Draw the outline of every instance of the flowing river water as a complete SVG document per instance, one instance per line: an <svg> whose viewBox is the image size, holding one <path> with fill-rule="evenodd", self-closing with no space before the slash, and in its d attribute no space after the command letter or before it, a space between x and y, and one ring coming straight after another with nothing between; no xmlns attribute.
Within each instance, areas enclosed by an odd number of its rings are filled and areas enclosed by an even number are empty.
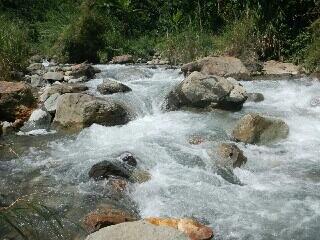
<svg viewBox="0 0 320 240"><path fill-rule="evenodd" d="M103 202L111 196L106 181L95 182L89 179L88 173L92 165L128 151L133 153L138 159L138 164L140 168L148 171L151 175L150 181L130 186L127 193L131 200L120 198L117 201L125 205L134 204L142 217L155 216L184 217L194 217L202 220L213 228L216 234L215 239L228 240L265 240L280 239L315 240L320 238L320 106L316 107L309 103L315 97L319 97L320 83L309 79L270 81L254 81L242 82L248 92L262 92L266 99L261 103L247 102L241 111L236 113L220 111L206 113L181 111L163 112L161 107L167 93L184 78L177 70L160 68L154 69L140 66L98 65L102 72L96 78L87 83L91 93L100 96L95 87L105 78L110 77L127 84L134 91L123 94L117 94L110 96L125 102L136 115L134 120L123 126L106 127L95 124L77 134L63 135L56 133L41 135L15 136L5 139L0 158L0 178L1 198L12 198L37 192L44 203L55 208L68 219L79 220L99 202ZM287 139L270 145L264 146L238 144L248 159L246 166L234 170L234 176L240 184L234 184L217 174L214 155L210 154L214 151L218 143L230 141L230 134L236 122L240 117L249 112L256 112L286 120L290 128L290 134ZM189 139L195 136L200 136L206 140L198 145L189 144Z"/></svg>

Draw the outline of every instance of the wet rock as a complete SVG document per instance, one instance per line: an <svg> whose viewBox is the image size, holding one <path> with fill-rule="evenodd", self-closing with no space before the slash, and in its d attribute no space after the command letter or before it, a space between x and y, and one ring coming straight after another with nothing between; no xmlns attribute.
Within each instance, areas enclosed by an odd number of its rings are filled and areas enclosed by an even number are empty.
<svg viewBox="0 0 320 240"><path fill-rule="evenodd" d="M55 114L57 107L58 98L62 95L58 93L56 93L52 95L44 102L44 107L46 110L47 111L52 114Z"/></svg>
<svg viewBox="0 0 320 240"><path fill-rule="evenodd" d="M63 72L48 72L43 75L43 79L48 80L46 81L52 82L59 81L59 82L64 80L64 76Z"/></svg>
<svg viewBox="0 0 320 240"><path fill-rule="evenodd" d="M185 234L192 240L207 240L212 239L213 235L213 230L210 228L192 219L181 219L163 218L159 218L155 217L157 218L147 218L146 221L154 225L160 226L164 226L173 228L177 229Z"/></svg>
<svg viewBox="0 0 320 240"><path fill-rule="evenodd" d="M121 83L110 79L107 79L103 81L103 83L97 86L97 90L102 94L104 95L109 94L111 94L123 92L127 92L132 91L129 87Z"/></svg>
<svg viewBox="0 0 320 240"><path fill-rule="evenodd" d="M0 121L4 121L13 122L17 119L20 119L24 121L28 119L31 114L33 106L35 102L35 99L32 93L31 89L27 84L20 82L12 82L0 81Z"/></svg>
<svg viewBox="0 0 320 240"><path fill-rule="evenodd" d="M106 100L97 98L93 96L85 94L79 93L68 93L59 97L57 104L56 114L53 122L56 126L71 130L82 129L80 128L88 127L94 123L103 125L108 126L112 126L125 124L129 121L131 117L128 111L125 107L111 99Z"/></svg>
<svg viewBox="0 0 320 240"><path fill-rule="evenodd" d="M297 75L303 73L303 69L300 67L291 63L285 63L272 60L264 63L263 69L263 73L266 75L280 76Z"/></svg>
<svg viewBox="0 0 320 240"><path fill-rule="evenodd" d="M121 164L107 161L103 161L93 165L89 172L89 177L92 178L97 181L98 180L107 179L111 177L119 177L127 179L129 179L131 174L130 170L126 168Z"/></svg>
<svg viewBox="0 0 320 240"><path fill-rule="evenodd" d="M315 97L311 99L310 103L311 107L319 107L320 105L320 96L316 97Z"/></svg>
<svg viewBox="0 0 320 240"><path fill-rule="evenodd" d="M199 72L194 72L180 83L174 90L170 92L166 99L166 104L165 108L168 110L177 110L183 107L188 107L204 109L204 110L219 109L236 111L241 109L243 105L247 98L247 95L244 87L237 82L232 80L217 76L208 76L203 74Z"/></svg>
<svg viewBox="0 0 320 240"><path fill-rule="evenodd" d="M103 204L105 205L102 205L96 210L90 213L85 217L84 222L84 223L86 227L89 232L94 232L100 229L105 227L122 223L127 222L137 221L140 217L136 215L127 211L108 204Z"/></svg>
<svg viewBox="0 0 320 240"><path fill-rule="evenodd" d="M137 165L137 161L135 157L134 157L132 153L128 152L124 152L126 153L121 154L119 157L121 161L133 167L136 167Z"/></svg>
<svg viewBox="0 0 320 240"><path fill-rule="evenodd" d="M190 143L188 144L194 145L198 145L202 144L205 140L202 136L191 136L188 141Z"/></svg>
<svg viewBox="0 0 320 240"><path fill-rule="evenodd" d="M21 129L21 131L29 131L37 129L49 129L51 122L52 118L49 112L46 111L41 109L37 109L33 111L29 119L24 125Z"/></svg>
<svg viewBox="0 0 320 240"><path fill-rule="evenodd" d="M223 77L234 77L237 79L245 79L249 77L250 73L249 71L239 58L238 59L233 57L221 56L219 57L207 57L194 62L183 65L181 69L183 73L187 76L191 73L195 71L201 72L201 73L209 75L215 75Z"/></svg>
<svg viewBox="0 0 320 240"><path fill-rule="evenodd" d="M151 176L149 172L139 169L135 169L131 171L130 179L131 181L137 183L141 183L139 184L149 181L151 178Z"/></svg>
<svg viewBox="0 0 320 240"><path fill-rule="evenodd" d="M144 221L136 221L134 222L128 222L115 225L100 229L100 230L94 233L89 235L85 240L104 240L108 239L117 240L177 240L188 240L189 238L184 234L178 230L173 228L167 227L162 227L153 225Z"/></svg>
<svg viewBox="0 0 320 240"><path fill-rule="evenodd" d="M247 101L252 102L260 102L264 101L264 95L261 93L247 93L248 98Z"/></svg>
<svg viewBox="0 0 320 240"><path fill-rule="evenodd" d="M109 181L111 185L113 190L117 192L123 192L126 188L128 184L128 183L125 179L117 178L112 178L114 179L110 179Z"/></svg>
<svg viewBox="0 0 320 240"><path fill-rule="evenodd" d="M39 98L41 102L45 102L51 95L58 93L62 95L62 94L69 93L80 93L85 91L88 90L88 87L84 85L80 84L56 84L58 85L53 85L45 89L43 93Z"/></svg>
<svg viewBox="0 0 320 240"><path fill-rule="evenodd" d="M263 144L278 140L283 139L287 137L289 133L289 128L287 124L283 120L271 118L264 117L257 114L250 113L246 115L242 118L239 121L236 125L232 133L233 138L238 141L246 143L257 144Z"/></svg>
<svg viewBox="0 0 320 240"><path fill-rule="evenodd" d="M224 166L230 166L234 168L240 167L247 162L247 158L244 156L243 151L238 148L236 144L226 143L222 143L218 146L217 153L218 155L221 159L220 164L222 164Z"/></svg>
<svg viewBox="0 0 320 240"><path fill-rule="evenodd" d="M116 64L124 64L131 63L135 62L133 60L133 56L131 55L120 55L122 56L117 56L113 57L111 63Z"/></svg>

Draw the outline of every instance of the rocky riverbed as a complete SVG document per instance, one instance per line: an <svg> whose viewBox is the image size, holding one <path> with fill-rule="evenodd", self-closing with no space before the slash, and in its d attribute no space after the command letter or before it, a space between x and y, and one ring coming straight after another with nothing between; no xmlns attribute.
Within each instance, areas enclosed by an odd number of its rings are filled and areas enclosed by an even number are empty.
<svg viewBox="0 0 320 240"><path fill-rule="evenodd" d="M10 105L16 114L7 120L18 132L9 134L9 126L1 139L0 172L1 205L5 205L19 196L37 193L31 197L57 210L64 221L70 235L77 236L73 222L81 222L88 232L80 233L80 238L85 238L88 233L103 229L87 238L93 240L107 238L118 239L122 232L130 232L131 237L146 230L145 239L153 232L152 239L210 239L214 234L214 239L318 239L320 215L320 200L319 137L319 81L306 77L297 77L289 80L286 74L276 77L283 81L268 80L236 81L250 75L247 69L237 61L228 58L219 60L224 67L226 61L235 64L234 68L215 70L217 58L187 65L182 68L187 78L177 69L157 68L141 65L92 65L57 66L51 71L36 62L29 70L34 73L28 81L38 88L35 98L30 96L29 85L19 85L20 92L29 100L17 103L21 98L10 95L15 101ZM27 109L29 121L13 126L17 119L26 118L20 109ZM6 103L3 94L0 103Z"/></svg>

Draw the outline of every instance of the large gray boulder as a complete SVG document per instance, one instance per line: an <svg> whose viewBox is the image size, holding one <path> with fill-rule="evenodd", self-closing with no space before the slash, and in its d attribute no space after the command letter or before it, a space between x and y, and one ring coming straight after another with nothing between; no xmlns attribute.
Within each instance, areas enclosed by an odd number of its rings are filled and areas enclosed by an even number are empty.
<svg viewBox="0 0 320 240"><path fill-rule="evenodd" d="M206 75L199 72L193 72L172 91L169 94L166 99L166 103L165 108L168 110L176 110L184 107L201 108L206 110L210 110L214 108L222 109L227 110L240 110L247 98L246 91L243 86L233 79L210 75Z"/></svg>
<svg viewBox="0 0 320 240"><path fill-rule="evenodd" d="M107 126L110 126L126 124L130 119L130 115L125 107L118 103L110 99L108 100L99 99L93 96L85 94L77 93L69 93L63 95L59 97L57 104L56 114L54 120L54 125L64 128L73 129L77 129L87 127L95 123Z"/></svg>
<svg viewBox="0 0 320 240"><path fill-rule="evenodd" d="M144 221L136 221L134 222L127 222L103 228L96 232L89 235L86 240L117 240L174 240L188 240L189 238L183 233L176 229L170 227L158 226L153 225Z"/></svg>
<svg viewBox="0 0 320 240"><path fill-rule="evenodd" d="M117 81L110 79L105 79L102 84L101 84L97 86L97 90L102 94L104 95L109 94L111 94L123 92L127 92L132 91L131 88Z"/></svg>
<svg viewBox="0 0 320 240"><path fill-rule="evenodd" d="M215 75L225 77L234 77L238 79L247 79L250 74L250 72L242 62L239 58L224 56L218 57L207 57L194 62L189 63L182 66L181 70L186 76L195 71L198 71L205 74L210 75Z"/></svg>
<svg viewBox="0 0 320 240"><path fill-rule="evenodd" d="M50 126L52 118L49 112L46 111L42 109L37 109L33 111L29 119L24 125L21 129L23 131L29 131L37 129L48 129Z"/></svg>
<svg viewBox="0 0 320 240"><path fill-rule="evenodd" d="M288 136L289 132L289 128L287 124L283 120L279 119L270 118L261 116L258 114L251 113L246 115L242 118L239 121L233 130L232 135L235 140L240 141L245 143L256 144L264 144L278 140L284 139Z"/></svg>

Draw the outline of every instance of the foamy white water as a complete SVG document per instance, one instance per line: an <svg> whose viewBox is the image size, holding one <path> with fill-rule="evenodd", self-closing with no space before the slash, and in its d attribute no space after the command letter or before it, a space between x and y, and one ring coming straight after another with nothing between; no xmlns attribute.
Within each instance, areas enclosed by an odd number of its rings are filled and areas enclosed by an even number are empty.
<svg viewBox="0 0 320 240"><path fill-rule="evenodd" d="M182 111L170 112L163 112L161 108L165 95L184 78L177 70L151 69L141 66L109 66L101 65L102 73L94 80L87 82L91 92L99 96L95 89L104 78L111 77L126 84L134 91L109 96L125 102L136 114L136 119L124 126L106 127L95 124L74 136L61 138L51 141L43 148L34 147L5 167L6 173L0 176L1 184L9 191L25 191L16 184L23 180L28 186L30 190L51 192L46 202L58 208L71 210L67 214L73 218L80 212L86 213L94 201L88 200L98 198L100 202L109 195L104 181L96 183L88 179L88 172L92 165L100 161L110 159L128 150L139 158L138 165L150 172L152 177L150 181L132 186L128 193L137 204L142 216L196 217L205 221L215 230L216 239L231 240L239 239L244 240L291 239L308 240L319 239L320 227L320 107L312 107L309 102L320 94L320 83L304 79L296 81L263 81L243 82L248 92L262 92L266 100L260 103L246 103L241 112L233 113L219 111L208 113L194 113ZM241 181L242 185L230 183L216 173L215 160L208 154L208 150L213 150L219 142L229 140L232 129L237 120L247 112L257 112L284 119L291 129L288 139L268 146L261 146L238 144L248 158L247 164L241 169L235 169L234 174ZM207 141L199 145L192 145L188 143L189 138L195 135L203 136ZM70 209L75 208L82 209L75 213Z"/></svg>

